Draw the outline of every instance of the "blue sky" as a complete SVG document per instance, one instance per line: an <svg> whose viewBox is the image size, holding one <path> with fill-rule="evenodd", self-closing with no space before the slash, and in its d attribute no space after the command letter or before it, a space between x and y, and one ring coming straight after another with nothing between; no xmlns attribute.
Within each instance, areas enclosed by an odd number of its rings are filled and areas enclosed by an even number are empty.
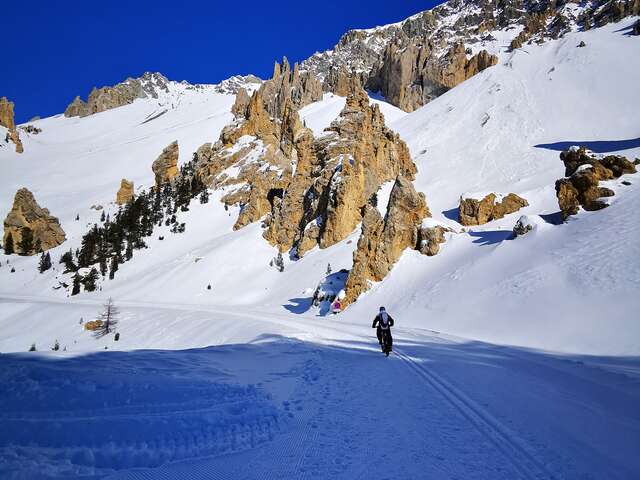
<svg viewBox="0 0 640 480"><path fill-rule="evenodd" d="M366 2L333 1L311 2L278 1L208 2L94 2L67 1L57 2L37 0L30 2L5 2L2 8L3 49L0 94L15 102L16 122L23 122L36 115L47 116L62 112L76 94L85 98L93 86L112 85L130 76L139 76L145 71L159 71L175 81L185 79L193 83L215 83L234 74L254 73L264 78L270 75L274 61L285 55L293 62L302 60L317 51L331 48L349 28L364 28L398 21L441 2L405 0L370 0Z"/></svg>

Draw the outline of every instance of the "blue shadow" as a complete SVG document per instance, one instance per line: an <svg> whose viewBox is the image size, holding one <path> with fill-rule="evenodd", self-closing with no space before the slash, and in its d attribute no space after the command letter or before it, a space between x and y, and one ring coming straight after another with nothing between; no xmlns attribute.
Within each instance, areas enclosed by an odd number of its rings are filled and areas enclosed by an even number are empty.
<svg viewBox="0 0 640 480"><path fill-rule="evenodd" d="M596 153L605 153L619 151L636 148L640 148L640 136L639 138L624 140L598 141L567 141L536 145L533 147L556 151L563 151L567 150L572 146L577 145L585 147Z"/></svg>
<svg viewBox="0 0 640 480"><path fill-rule="evenodd" d="M297 298L289 299L289 304L284 305L284 308L290 312L296 314L302 314L306 312L311 308L312 304L312 299L309 297L305 298Z"/></svg>
<svg viewBox="0 0 640 480"><path fill-rule="evenodd" d="M448 219L458 222L459 220L459 208L453 208L453 209L442 211L442 214Z"/></svg>
<svg viewBox="0 0 640 480"><path fill-rule="evenodd" d="M483 245L491 245L500 243L504 241L513 239L513 232L509 231L501 230L497 230L493 231L470 231L468 232L471 237L477 237L472 243Z"/></svg>

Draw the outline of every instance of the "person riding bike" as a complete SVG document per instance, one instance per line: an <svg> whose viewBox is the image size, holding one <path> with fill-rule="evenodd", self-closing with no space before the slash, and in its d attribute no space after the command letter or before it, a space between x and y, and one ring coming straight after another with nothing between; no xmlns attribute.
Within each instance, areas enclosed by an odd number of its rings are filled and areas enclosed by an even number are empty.
<svg viewBox="0 0 640 480"><path fill-rule="evenodd" d="M388 355L391 350L393 341L390 328L394 325L394 320L386 311L385 307L381 306L378 314L374 319L372 326L372 328L376 328L376 333L382 351ZM388 351L385 351L385 342L388 348ZM386 336L386 342L384 341Z"/></svg>

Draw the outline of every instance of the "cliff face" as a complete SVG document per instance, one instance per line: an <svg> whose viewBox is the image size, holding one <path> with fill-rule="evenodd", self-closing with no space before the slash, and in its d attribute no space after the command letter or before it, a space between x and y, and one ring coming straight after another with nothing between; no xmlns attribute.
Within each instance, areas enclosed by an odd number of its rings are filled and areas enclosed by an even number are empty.
<svg viewBox="0 0 640 480"><path fill-rule="evenodd" d="M557 38L572 30L593 28L640 12L640 2L636 0L598 0L586 3L556 2L536 2L524 0L505 0L497 3L491 0L450 0L434 8L417 14L399 23L365 30L353 30L346 33L331 51L317 53L302 63L301 70L315 73L322 81L324 90L343 95L347 77L355 78L368 89L381 92L389 102L406 111L413 111L470 77L497 63L496 33L500 32L500 38L511 38L511 49L520 48L528 42L542 42L549 38Z"/></svg>
<svg viewBox="0 0 640 480"><path fill-rule="evenodd" d="M237 111L244 112L234 123L224 129L217 143L203 145L198 151L197 173L205 182L215 188L225 188L224 202L229 205L238 204L241 208L235 229L263 218L265 228L264 237L281 251L291 250L299 257L316 246L326 248L346 238L362 220L363 208L383 183L394 180L399 174L413 180L416 170L407 147L399 137L385 126L384 118L377 105L370 105L367 94L360 88L348 97L345 108L322 136L314 138L313 133L302 125L292 99L286 101L281 118L274 118L267 112L261 89L252 96L248 105L243 107L245 100L238 96Z"/></svg>
<svg viewBox="0 0 640 480"><path fill-rule="evenodd" d="M403 253L407 248L418 249L420 242L420 226L423 219L430 215L425 199L424 194L416 192L411 182L400 174L394 183L384 219L376 208L367 204L362 224L362 230L354 256L354 261L345 286L346 296L344 302L346 306L356 300L360 294L369 289L370 283L383 280Z"/></svg>

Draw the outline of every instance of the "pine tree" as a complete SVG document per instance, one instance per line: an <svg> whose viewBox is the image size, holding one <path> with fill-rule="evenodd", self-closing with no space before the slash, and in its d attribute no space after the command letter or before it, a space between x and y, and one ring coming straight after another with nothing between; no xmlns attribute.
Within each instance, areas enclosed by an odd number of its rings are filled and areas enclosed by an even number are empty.
<svg viewBox="0 0 640 480"><path fill-rule="evenodd" d="M29 349L30 353L32 351L37 351L36 346L35 342L34 344L33 342L31 346Z"/></svg>
<svg viewBox="0 0 640 480"><path fill-rule="evenodd" d="M81 276L77 273L76 273L73 278L73 285L71 294L72 296L76 295L80 293L81 281L82 280Z"/></svg>
<svg viewBox="0 0 640 480"><path fill-rule="evenodd" d="M74 272L78 270L78 268L75 264L73 258L73 253L71 249L69 251L64 253L61 257L59 263L65 265L65 272L63 273Z"/></svg>
<svg viewBox="0 0 640 480"><path fill-rule="evenodd" d="M277 271L283 272L284 270L284 262L283 257L281 252L278 252L278 254L275 260L275 267L279 270Z"/></svg>
<svg viewBox="0 0 640 480"><path fill-rule="evenodd" d="M58 340L56 339L53 347L52 348L53 351L57 351L61 348L60 347Z"/></svg>
<svg viewBox="0 0 640 480"><path fill-rule="evenodd" d="M49 252L46 252L41 254L39 265L39 272L42 273L50 269L52 266Z"/></svg>
<svg viewBox="0 0 640 480"><path fill-rule="evenodd" d="M101 222L105 222L106 218L105 212L103 209L100 219Z"/></svg>
<svg viewBox="0 0 640 480"><path fill-rule="evenodd" d="M115 305L111 297L103 306L103 309L98 318L102 322L100 327L94 331L94 336L97 338L101 338L110 333L114 330L118 323L120 314L119 310Z"/></svg>
<svg viewBox="0 0 640 480"><path fill-rule="evenodd" d="M6 255L10 255L14 253L14 245L13 238L11 232L9 232L5 241L4 250Z"/></svg>
<svg viewBox="0 0 640 480"><path fill-rule="evenodd" d="M21 255L29 255L32 251L34 247L33 238L33 233L31 229L25 226L22 230L22 236L18 246Z"/></svg>
<svg viewBox="0 0 640 480"><path fill-rule="evenodd" d="M113 280L115 276L115 273L118 269L118 263L117 256L113 256L111 259L110 269L109 274L109 280Z"/></svg>
<svg viewBox="0 0 640 480"><path fill-rule="evenodd" d="M330 263L328 263L327 268L326 275L330 275L332 273L332 269Z"/></svg>
<svg viewBox="0 0 640 480"><path fill-rule="evenodd" d="M85 291L92 292L96 290L97 285L96 283L99 277L98 271L93 267L88 274L83 278L83 282Z"/></svg>

